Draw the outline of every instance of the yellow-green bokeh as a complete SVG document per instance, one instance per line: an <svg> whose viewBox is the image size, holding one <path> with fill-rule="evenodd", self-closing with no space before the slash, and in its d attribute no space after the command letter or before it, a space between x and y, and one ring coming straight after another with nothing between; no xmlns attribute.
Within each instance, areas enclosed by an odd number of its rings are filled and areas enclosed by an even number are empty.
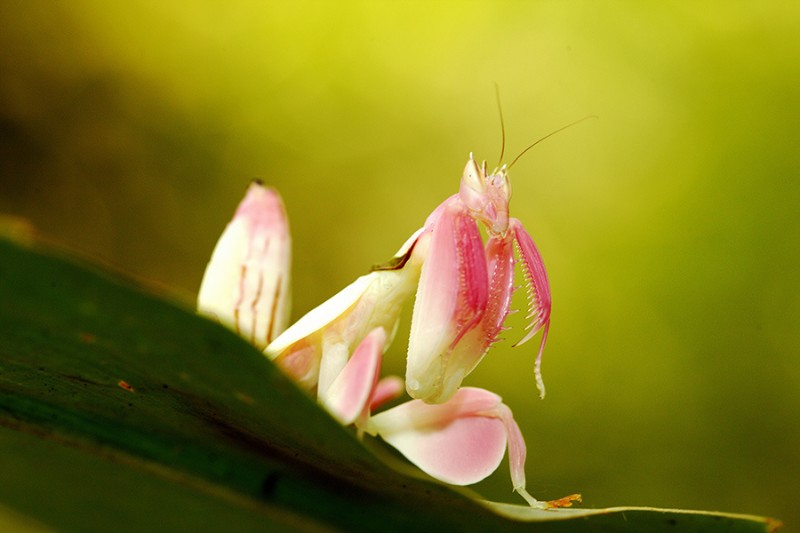
<svg viewBox="0 0 800 533"><path fill-rule="evenodd" d="M161 285L190 305L211 248L251 178L258 177L281 190L290 215L294 242L293 290L295 319L393 252L456 187L469 151L495 164L500 138L493 83L500 84L505 114L508 155L582 115L599 116L546 140L512 168L513 211L534 236L550 273L554 301L553 324L544 364L548 398L538 402L531 375L535 343L514 349L501 343L467 381L500 393L515 412L529 445L529 488L536 497L554 498L581 491L588 506L649 505L771 514L797 525L800 516L793 501L800 472L800 288L799 143L800 7L790 2L630 2L609 2L43 2L3 2L0 13L0 212L29 218L44 235ZM504 470L477 488L489 498L516 501ZM388 370L403 372L404 330L386 357Z"/></svg>

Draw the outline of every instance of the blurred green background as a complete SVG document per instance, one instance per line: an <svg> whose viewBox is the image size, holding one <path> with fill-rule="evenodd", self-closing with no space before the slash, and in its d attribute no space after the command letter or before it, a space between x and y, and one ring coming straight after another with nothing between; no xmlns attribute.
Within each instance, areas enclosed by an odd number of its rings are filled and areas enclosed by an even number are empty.
<svg viewBox="0 0 800 533"><path fill-rule="evenodd" d="M792 2L680 2L665 4L630 2L162 2L1 2L0 15L0 212L29 219L44 236L158 285L167 294L190 306L209 254L250 179L258 176L281 191L290 214L294 244L294 315L295 319L394 252L437 204L455 191L469 151L495 164L500 136L493 83L501 87L510 157L548 132L588 114L599 115L536 146L514 167L512 211L534 236L549 270L554 301L552 330L543 366L549 397L538 402L531 373L536 346L499 345L467 381L500 393L514 411L528 442L528 485L534 496L548 499L582 491L586 506L647 505L767 514L800 524L796 495L800 469L800 267L799 162L800 4ZM517 502L504 468L476 489L489 498ZM402 374L407 321L387 357L388 370Z"/></svg>

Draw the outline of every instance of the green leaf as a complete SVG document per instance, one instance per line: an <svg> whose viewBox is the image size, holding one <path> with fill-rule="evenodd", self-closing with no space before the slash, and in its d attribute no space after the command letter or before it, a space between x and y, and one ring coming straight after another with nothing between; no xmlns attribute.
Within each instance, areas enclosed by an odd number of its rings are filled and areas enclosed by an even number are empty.
<svg viewBox="0 0 800 533"><path fill-rule="evenodd" d="M720 514L626 508L598 510L567 509L539 511L519 506L482 503L462 492L427 479L378 446L364 447L349 430L338 425L252 346L227 330L96 270L0 239L0 529L36 531L146 531L165 530L330 531L616 531L770 531L778 524L765 518Z"/></svg>

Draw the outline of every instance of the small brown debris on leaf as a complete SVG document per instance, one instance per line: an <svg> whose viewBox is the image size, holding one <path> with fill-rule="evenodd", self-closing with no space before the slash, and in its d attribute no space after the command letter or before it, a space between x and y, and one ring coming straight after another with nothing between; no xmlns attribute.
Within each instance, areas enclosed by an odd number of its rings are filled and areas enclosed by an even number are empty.
<svg viewBox="0 0 800 533"><path fill-rule="evenodd" d="M582 500L581 494L573 494L558 499L552 500L547 502L547 508L553 509L558 508L566 508L571 507L575 502L580 503Z"/></svg>
<svg viewBox="0 0 800 533"><path fill-rule="evenodd" d="M254 400L253 397L247 394L239 392L235 392L235 397L240 401L249 405L250 405L254 404Z"/></svg>
<svg viewBox="0 0 800 533"><path fill-rule="evenodd" d="M130 384L123 380L118 381L118 386L129 392L135 392L135 391L134 387L130 385Z"/></svg>

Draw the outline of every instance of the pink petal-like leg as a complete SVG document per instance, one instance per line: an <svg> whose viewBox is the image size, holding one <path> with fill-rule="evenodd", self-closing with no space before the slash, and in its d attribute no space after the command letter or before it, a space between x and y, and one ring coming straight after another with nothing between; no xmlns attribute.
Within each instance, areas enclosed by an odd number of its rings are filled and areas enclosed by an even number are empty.
<svg viewBox="0 0 800 533"><path fill-rule="evenodd" d="M504 323L508 315L514 289L514 258L513 241L509 238L493 236L488 239L486 247L486 254L488 263L489 281L489 294L487 308L482 324L484 350L488 350L492 343L498 340L498 336L504 328Z"/></svg>
<svg viewBox="0 0 800 533"><path fill-rule="evenodd" d="M321 394L320 401L343 425L349 425L368 412L369 406L378 382L383 348L386 341L386 335L383 329L379 327L371 331L357 347L350 359L325 393Z"/></svg>
<svg viewBox="0 0 800 533"><path fill-rule="evenodd" d="M505 328L503 324L508 315L514 288L514 258L513 239L494 236L489 238L486 248L488 275L488 285L486 309L480 319L480 323L455 340L449 348L448 358L449 370L449 382L454 386L460 386L464 377L473 371ZM471 279L469 283L481 283L481 279Z"/></svg>
<svg viewBox="0 0 800 533"><path fill-rule="evenodd" d="M401 310L406 300L415 290L418 282L425 249L430 236L421 228L406 241L392 260L361 277L306 314L274 340L265 350L266 355L298 382L300 386L310 391L317 389L318 396L323 395L342 370L359 343L376 327L380 327L389 334L386 343L390 343L400 317Z"/></svg>
<svg viewBox="0 0 800 533"><path fill-rule="evenodd" d="M513 489L525 499L531 507L545 508L547 506L545 502L540 502L534 498L527 492L526 487L525 462L526 462L526 446L521 432L516 422L510 409L505 404L501 404L495 411L496 416L503 421L506 430L508 442L509 466Z"/></svg>
<svg viewBox="0 0 800 533"><path fill-rule="evenodd" d="M435 220L430 234L413 313L408 353L406 388L411 396L429 402L444 402L453 395L474 361L463 362L452 356L453 348L480 323L486 309L488 298L488 281L485 253L477 224L455 196L444 203L431 218ZM483 355L473 350L473 359Z"/></svg>
<svg viewBox="0 0 800 533"><path fill-rule="evenodd" d="M500 401L499 397L483 389L461 388L447 402L440 404L428 404L418 400L413 400L373 416L369 421L366 430L370 434L377 434L425 472L442 481L457 485L468 485L482 480L497 469L505 452L507 439L505 425L501 419L491 416L481 416L477 413L495 408Z"/></svg>
<svg viewBox="0 0 800 533"><path fill-rule="evenodd" d="M404 391L404 382L399 376L390 375L380 380L377 385L370 400L369 410L376 410L388 402L401 396Z"/></svg>
<svg viewBox="0 0 800 533"><path fill-rule="evenodd" d="M508 446L509 465L513 488L533 507L545 508L548 504L539 502L526 491L525 467L526 449L522 435L510 409L503 403L500 397L484 389L465 387L458 390L447 402L439 404L427 404L419 400L413 400L373 416L368 422L365 429L370 435L378 435L426 473L442 481L457 485L468 485L482 480L497 469Z"/></svg>

